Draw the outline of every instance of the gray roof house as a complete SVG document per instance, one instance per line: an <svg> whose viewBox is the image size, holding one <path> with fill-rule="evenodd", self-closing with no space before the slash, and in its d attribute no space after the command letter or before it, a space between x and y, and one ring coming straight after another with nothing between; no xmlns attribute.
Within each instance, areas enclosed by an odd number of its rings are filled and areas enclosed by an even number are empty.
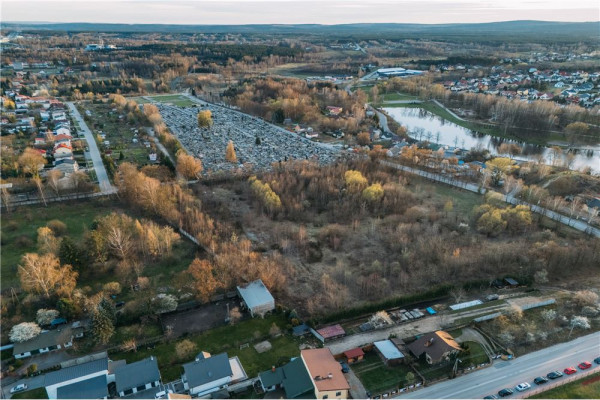
<svg viewBox="0 0 600 400"><path fill-rule="evenodd" d="M23 358L52 351L70 347L75 336L79 336L83 329L81 328L73 329L70 327L63 327L63 328L40 333L39 335L34 338L24 342L19 343L15 343L13 350L13 354L16 359Z"/></svg>
<svg viewBox="0 0 600 400"><path fill-rule="evenodd" d="M97 377L103 377L106 381L108 373L108 358L102 358L100 359L64 368L49 373L44 376L44 383L49 399L59 399L58 390L67 386L71 386L71 388L66 389L68 393L73 393L77 391L80 386L73 387L72 385L83 381L87 381Z"/></svg>
<svg viewBox="0 0 600 400"><path fill-rule="evenodd" d="M104 374L96 377L57 388L57 395L58 399L107 399L108 395L107 378Z"/></svg>
<svg viewBox="0 0 600 400"><path fill-rule="evenodd" d="M212 357L207 353L201 352L194 361L183 365L184 371L182 378L184 384L184 388L189 391L191 395L196 397L201 396L226 388L231 381L233 374L227 353L221 353Z"/></svg>
<svg viewBox="0 0 600 400"><path fill-rule="evenodd" d="M245 305L248 309L253 317L257 315L264 316L266 313L275 309L275 303L273 297L262 281L259 279L252 282L243 287L238 286L237 290Z"/></svg>
<svg viewBox="0 0 600 400"><path fill-rule="evenodd" d="M284 366L276 368L260 373L259 377L263 390L267 392L276 390L281 387L285 392L285 398L291 399L298 398L314 398L314 388L308 372L301 358L297 357Z"/></svg>
<svg viewBox="0 0 600 400"><path fill-rule="evenodd" d="M114 371L117 394L121 397L159 386L161 379L156 357L151 357L129 364L118 367Z"/></svg>

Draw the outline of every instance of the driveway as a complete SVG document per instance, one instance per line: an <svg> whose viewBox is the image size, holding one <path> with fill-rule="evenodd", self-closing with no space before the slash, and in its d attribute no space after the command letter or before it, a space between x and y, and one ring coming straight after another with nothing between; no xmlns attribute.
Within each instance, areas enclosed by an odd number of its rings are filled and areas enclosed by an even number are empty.
<svg viewBox="0 0 600 400"><path fill-rule="evenodd" d="M350 367L349 373L344 373L346 377L350 386L350 390L351 398L356 399L363 399L368 398L367 393L366 395L366 390L361 382Z"/></svg>
<svg viewBox="0 0 600 400"><path fill-rule="evenodd" d="M89 148L89 152L91 157L98 181L100 189L102 193L115 193L116 189L110 182L97 145L92 133L77 109L73 102L68 102L67 104L71 116L76 120L79 125L81 133L83 132Z"/></svg>
<svg viewBox="0 0 600 400"><path fill-rule="evenodd" d="M30 390L42 387L44 387L45 379L45 375L39 375L34 377L22 379L9 384L8 381L9 377L2 380L2 385L6 384L7 385L2 387L2 397L6 399L12 398L11 397L10 389L15 386L23 383L27 384L28 388L27 390Z"/></svg>

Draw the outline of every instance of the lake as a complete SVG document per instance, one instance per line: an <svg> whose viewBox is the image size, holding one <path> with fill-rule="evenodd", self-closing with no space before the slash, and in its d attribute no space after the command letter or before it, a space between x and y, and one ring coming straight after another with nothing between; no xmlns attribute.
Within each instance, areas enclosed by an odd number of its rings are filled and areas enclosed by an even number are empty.
<svg viewBox="0 0 600 400"><path fill-rule="evenodd" d="M535 161L539 155L543 156L547 164L552 164L552 150L548 147L529 144L475 132L446 120L430 112L420 108L396 107L398 108L384 108L385 112L400 124L406 127L411 138L419 140L427 140L434 143L468 149L480 147L489 151L494 155L498 155L497 148L503 143L516 143L524 150L514 159L524 161ZM571 168L578 169L589 167L596 173L600 172L600 146L586 146L586 150L568 150L575 155ZM561 156L560 165L566 156L567 151L563 149L564 154Z"/></svg>

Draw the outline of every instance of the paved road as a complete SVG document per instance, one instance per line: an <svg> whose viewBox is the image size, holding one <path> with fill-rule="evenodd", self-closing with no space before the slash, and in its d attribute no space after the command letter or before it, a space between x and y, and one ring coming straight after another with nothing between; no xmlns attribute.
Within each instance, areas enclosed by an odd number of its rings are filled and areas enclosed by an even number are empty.
<svg viewBox="0 0 600 400"><path fill-rule="evenodd" d="M600 229L592 226L585 222L580 220L574 220L555 212L539 206L527 203L510 195L505 195L504 200L509 203L525 205L530 207L531 211L541 214L549 218L583 232L600 238ZM436 181L444 183L477 193L485 193L485 189L481 188L477 185L449 178L440 174L429 172L382 160L380 163L387 166L415 174Z"/></svg>
<svg viewBox="0 0 600 400"><path fill-rule="evenodd" d="M104 166L102 160L97 144L92 133L77 109L74 103L68 101L67 105L71 115L78 123L82 132L83 132L90 150L90 154L96 174L101 192L102 193L116 193L116 188L111 184Z"/></svg>
<svg viewBox="0 0 600 400"><path fill-rule="evenodd" d="M563 343L507 361L496 360L492 366L452 380L445 381L398 397L415 399L422 398L478 398L495 393L504 388L513 388L521 382L528 382L534 386L533 379L538 376L544 376L551 371L558 370L562 371L566 367L575 366L583 361L593 362L594 358L600 356L600 331L568 342ZM592 364L595 370L600 371L600 365ZM516 394L510 397L518 397Z"/></svg>
<svg viewBox="0 0 600 400"><path fill-rule="evenodd" d="M2 398L7 399L11 398L10 389L19 384L23 383L27 384L29 390L35 389L37 388L44 387L45 381L45 375L40 375L30 378L22 379L15 382L2 387Z"/></svg>

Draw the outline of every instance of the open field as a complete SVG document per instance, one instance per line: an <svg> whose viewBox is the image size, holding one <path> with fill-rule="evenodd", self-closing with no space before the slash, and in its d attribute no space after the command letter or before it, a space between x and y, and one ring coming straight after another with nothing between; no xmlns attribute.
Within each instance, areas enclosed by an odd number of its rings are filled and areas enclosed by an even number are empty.
<svg viewBox="0 0 600 400"><path fill-rule="evenodd" d="M364 360L350 365L353 371L361 381L366 390L370 392L374 395L390 390L403 387L407 384L406 378L406 374L413 371L409 366L403 364L387 367L375 351L366 353Z"/></svg>
<svg viewBox="0 0 600 400"><path fill-rule="evenodd" d="M184 96L178 95L158 95L156 96L148 96L153 101L163 103L170 103L176 106L181 107L190 107L196 104Z"/></svg>
<svg viewBox="0 0 600 400"><path fill-rule="evenodd" d="M21 207L9 214L3 214L2 229L2 255L1 260L2 290L12 287L18 286L17 265L24 254L30 252L36 252L37 229L44 226L51 220L58 219L67 225L68 234L73 238L80 238L85 230L89 229L94 219L119 209L108 200L104 201L100 200L88 201L80 201L76 204L70 203L49 203L48 207Z"/></svg>
<svg viewBox="0 0 600 400"><path fill-rule="evenodd" d="M541 393L534 395L528 398L535 399L591 399L598 398L600 393L600 373L596 373L576 381L568 383Z"/></svg>

